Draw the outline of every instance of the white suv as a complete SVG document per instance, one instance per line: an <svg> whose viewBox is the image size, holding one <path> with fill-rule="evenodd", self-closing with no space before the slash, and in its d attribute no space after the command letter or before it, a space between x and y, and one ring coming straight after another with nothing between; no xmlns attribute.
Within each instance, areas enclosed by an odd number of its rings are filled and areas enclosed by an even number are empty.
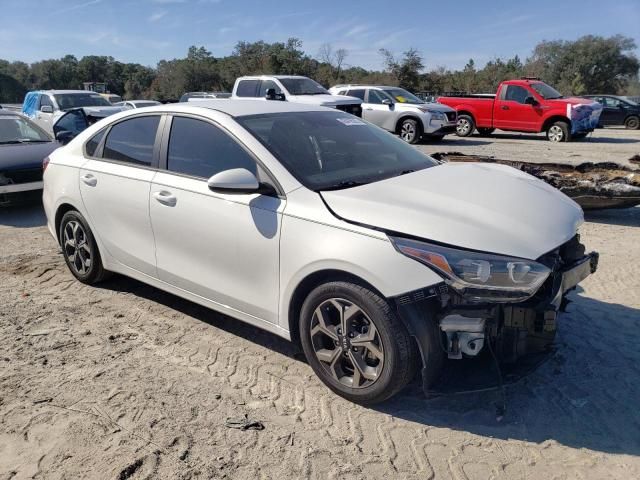
<svg viewBox="0 0 640 480"><path fill-rule="evenodd" d="M436 141L442 140L445 135L455 132L457 120L456 111L450 107L437 103L427 103L409 92L399 87L368 85L337 85L328 90L335 95L347 95L361 99L364 119L398 135L408 143L416 143L423 137Z"/></svg>
<svg viewBox="0 0 640 480"><path fill-rule="evenodd" d="M247 76L238 78L234 85L232 99L248 99L277 100L335 108L360 117L362 116L362 100L358 98L333 95L318 83L307 77L301 76L285 75L269 76L264 75L260 76Z"/></svg>
<svg viewBox="0 0 640 480"><path fill-rule="evenodd" d="M558 190L518 170L497 164L442 164L364 120L334 109L283 102L213 100L206 102L171 104L120 113L94 124L69 143L53 152L45 164L43 202L50 232L58 242L71 273L81 282L92 284L102 280L108 271L121 273L300 343L311 367L328 387L354 402L373 403L391 397L410 381L419 367L426 388L436 380L445 355L454 359L475 356L486 347L510 359L554 336L556 316L565 294L596 269L597 254L586 254L575 233L583 218L581 208Z"/></svg>

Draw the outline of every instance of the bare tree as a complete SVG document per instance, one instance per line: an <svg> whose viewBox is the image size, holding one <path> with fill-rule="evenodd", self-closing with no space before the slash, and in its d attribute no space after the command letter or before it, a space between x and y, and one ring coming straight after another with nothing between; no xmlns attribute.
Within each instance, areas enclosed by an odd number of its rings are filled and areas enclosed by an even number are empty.
<svg viewBox="0 0 640 480"><path fill-rule="evenodd" d="M337 81L340 75L343 64L348 54L347 50L342 48L334 50L332 45L329 43L325 43L320 48L318 55L319 61L326 63L331 67L334 79Z"/></svg>

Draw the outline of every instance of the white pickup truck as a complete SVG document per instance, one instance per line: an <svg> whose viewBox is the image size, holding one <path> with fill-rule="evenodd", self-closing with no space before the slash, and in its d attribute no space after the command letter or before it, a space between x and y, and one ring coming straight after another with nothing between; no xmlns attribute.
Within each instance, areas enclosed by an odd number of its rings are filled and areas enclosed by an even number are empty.
<svg viewBox="0 0 640 480"><path fill-rule="evenodd" d="M362 116L362 100L354 97L332 95L323 87L312 79L302 76L277 75L271 76L264 75L260 76L246 76L236 79L231 98L238 99L258 99L287 101L335 108L360 117Z"/></svg>

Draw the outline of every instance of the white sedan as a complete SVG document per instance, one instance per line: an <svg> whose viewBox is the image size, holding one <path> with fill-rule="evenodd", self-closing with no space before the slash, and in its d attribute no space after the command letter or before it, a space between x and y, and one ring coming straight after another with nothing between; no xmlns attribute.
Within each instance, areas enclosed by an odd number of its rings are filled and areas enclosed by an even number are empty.
<svg viewBox="0 0 640 480"><path fill-rule="evenodd" d="M473 357L486 348L511 361L525 350L554 339L556 314L566 293L597 268L597 254L586 254L576 235L583 218L581 208L566 196L541 181L507 166L480 164L441 164L381 129L339 110L285 102L214 100L192 104L173 104L119 113L94 124L45 160L43 199L50 231L60 245L70 271L80 282L94 284L116 271L300 343L310 365L328 388L353 401L368 404L385 400L403 388L420 367L425 389L435 381L445 358Z"/></svg>
<svg viewBox="0 0 640 480"><path fill-rule="evenodd" d="M149 100L129 100L125 101L121 101L113 104L115 106L123 107L125 109L135 109L148 107L160 105L161 103L157 101Z"/></svg>

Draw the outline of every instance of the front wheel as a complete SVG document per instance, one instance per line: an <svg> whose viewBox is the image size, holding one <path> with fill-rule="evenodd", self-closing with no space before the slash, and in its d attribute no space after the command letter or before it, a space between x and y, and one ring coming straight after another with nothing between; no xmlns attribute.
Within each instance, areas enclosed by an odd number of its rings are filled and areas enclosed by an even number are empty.
<svg viewBox="0 0 640 480"><path fill-rule="evenodd" d="M406 328L385 299L368 289L348 282L330 282L316 288L309 294L302 307L299 322L302 347L310 365L321 381L337 394L351 401L363 404L373 404L388 399L402 389L411 379L415 373L416 364L416 347Z"/></svg>
<svg viewBox="0 0 640 480"><path fill-rule="evenodd" d="M472 135L475 129L475 123L473 119L470 115L463 115L458 116L456 128L456 132L458 136L462 137L466 137Z"/></svg>
<svg viewBox="0 0 640 480"><path fill-rule="evenodd" d="M550 126L547 130L547 139L552 142L557 143L562 142L566 142L570 141L571 137L569 129L569 125L563 121L557 121Z"/></svg>
<svg viewBox="0 0 640 480"><path fill-rule="evenodd" d="M421 136L420 126L417 120L411 119L406 119L401 122L400 128L400 137L406 142L410 144L414 144L418 142Z"/></svg>
<svg viewBox="0 0 640 480"><path fill-rule="evenodd" d="M108 273L103 267L99 251L94 237L83 216L78 211L70 211L65 213L61 221L59 235L62 250L65 261L70 271L80 282L88 284L94 284L99 282L105 278Z"/></svg>
<svg viewBox="0 0 640 480"><path fill-rule="evenodd" d="M624 124L627 129L630 129L635 130L640 129L640 117L636 116L631 116L626 119Z"/></svg>

